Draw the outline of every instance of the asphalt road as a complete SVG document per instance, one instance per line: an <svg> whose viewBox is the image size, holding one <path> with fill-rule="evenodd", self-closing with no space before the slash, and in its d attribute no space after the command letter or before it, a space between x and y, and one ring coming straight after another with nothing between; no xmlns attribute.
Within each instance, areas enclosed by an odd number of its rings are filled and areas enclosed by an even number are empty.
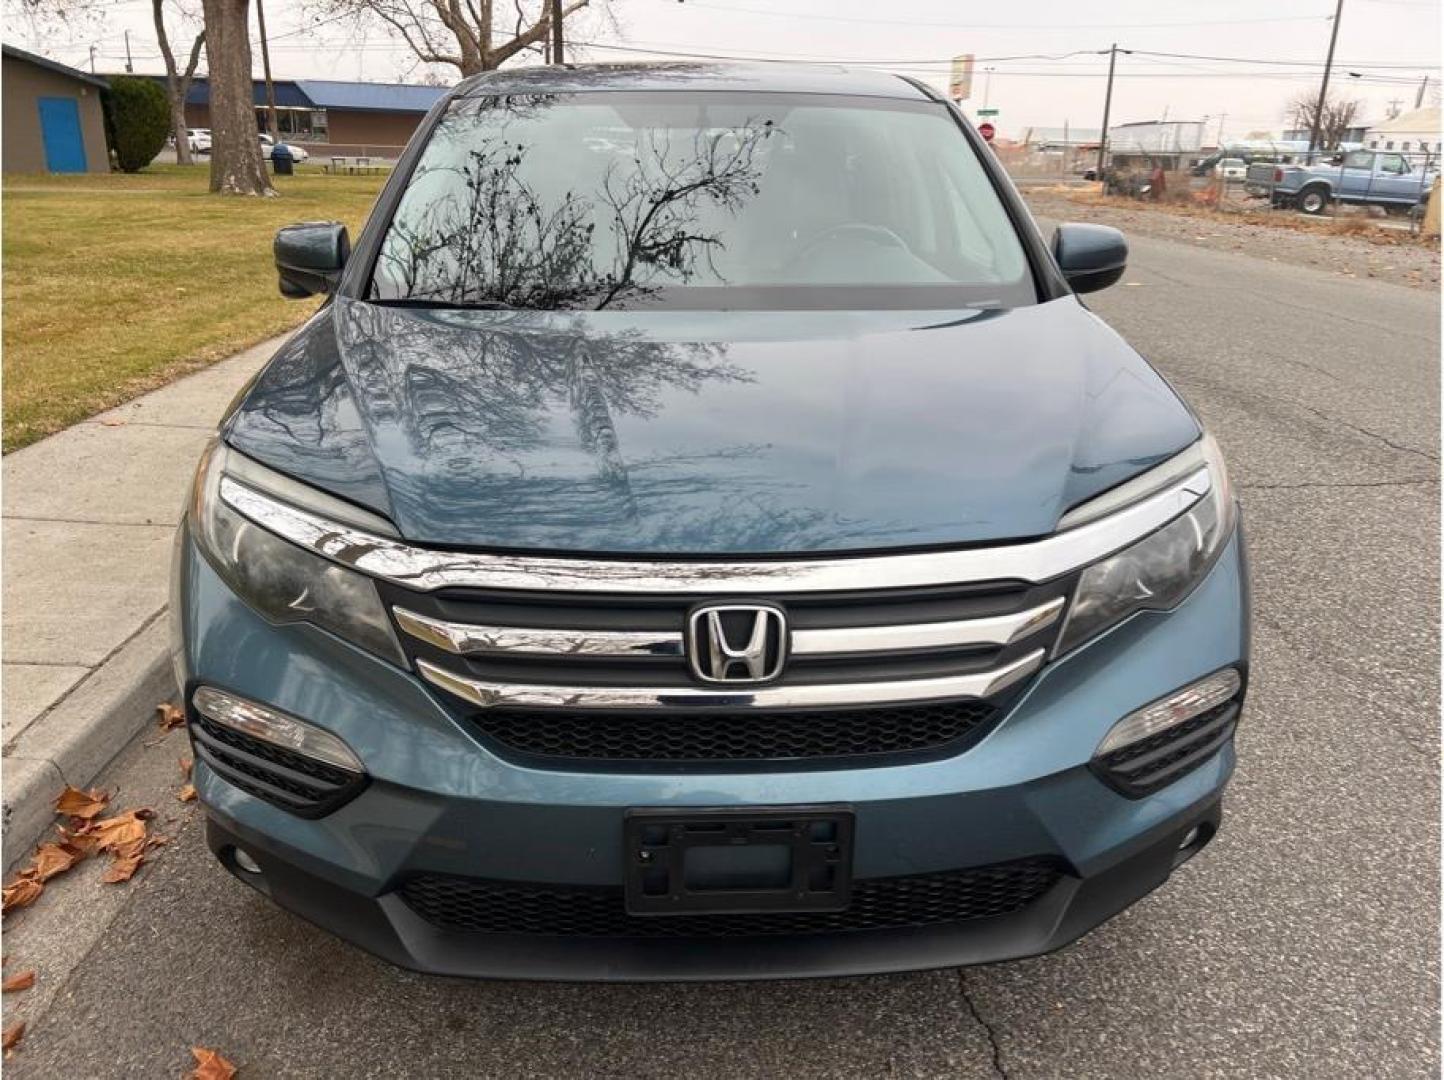
<svg viewBox="0 0 1444 1080"><path fill-rule="evenodd" d="M613 987L470 983L426 978L392 969L278 910L227 877L204 854L198 813L173 801L181 739L132 747L107 780L123 805L157 804L175 841L131 886L100 886L94 865L60 879L38 905L6 921L8 969L38 968L36 989L6 996L6 1012L30 1025L7 1067L11 1077L177 1077L189 1064L189 1045L217 1046L249 1076L649 1076L1420 1077L1438 1074L1438 296L1430 292L1300 270L1259 258L1138 237L1127 279L1093 305L1168 375L1219 435L1242 491L1256 588L1255 669L1223 834L1165 888L1060 954L1001 967L829 982L669 987Z"/></svg>

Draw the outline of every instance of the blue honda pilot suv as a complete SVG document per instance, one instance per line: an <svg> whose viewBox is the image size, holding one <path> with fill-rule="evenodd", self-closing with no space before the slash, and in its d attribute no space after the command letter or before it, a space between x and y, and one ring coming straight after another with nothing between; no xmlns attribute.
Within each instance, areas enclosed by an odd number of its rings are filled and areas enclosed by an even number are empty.
<svg viewBox="0 0 1444 1080"><path fill-rule="evenodd" d="M991 152L950 103L912 79L841 69L662 64L519 70L466 79L432 110L398 163L354 247L337 223L292 225L274 241L282 293L326 299L237 398L200 464L174 556L175 652L212 851L229 871L279 904L400 965L441 974L592 980L743 979L877 972L997 961L1060 948L1161 884L1215 835L1248 673L1248 591L1237 509L1216 445L1164 380L1076 298L1122 276L1127 245L1111 228L1063 224L1047 246Z"/></svg>

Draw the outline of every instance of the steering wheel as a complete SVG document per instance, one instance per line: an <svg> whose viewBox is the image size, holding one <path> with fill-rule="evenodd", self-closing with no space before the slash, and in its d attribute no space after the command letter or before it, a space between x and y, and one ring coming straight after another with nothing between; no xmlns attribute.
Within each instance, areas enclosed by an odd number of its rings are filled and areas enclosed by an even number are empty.
<svg viewBox="0 0 1444 1080"><path fill-rule="evenodd" d="M910 252L910 247L896 232L884 226L866 223L846 223L827 228L807 240L788 262L789 267L804 259L817 248L834 239L851 236L867 240L882 246L898 248Z"/></svg>

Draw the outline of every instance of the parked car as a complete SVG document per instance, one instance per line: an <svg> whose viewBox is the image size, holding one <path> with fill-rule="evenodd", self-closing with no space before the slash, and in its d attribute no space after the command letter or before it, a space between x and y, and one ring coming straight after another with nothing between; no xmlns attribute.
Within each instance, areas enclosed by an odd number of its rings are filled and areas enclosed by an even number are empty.
<svg viewBox="0 0 1444 1080"><path fill-rule="evenodd" d="M1124 274L1128 246L1114 228L1064 223L1047 244L989 148L954 105L922 82L866 70L667 64L497 71L462 81L418 130L354 245L339 222L288 226L273 244L282 295L328 297L240 395L203 456L177 540L173 579L175 654L211 851L236 878L293 911L401 965L439 974L567 979L748 979L947 967L1040 954L1068 943L1160 885L1215 838L1248 676L1248 588L1235 500L1217 445L1167 382L1078 299Z"/></svg>
<svg viewBox="0 0 1444 1080"><path fill-rule="evenodd" d="M189 147L192 153L209 154L211 150L211 133L209 129L197 128L187 128Z"/></svg>
<svg viewBox="0 0 1444 1080"><path fill-rule="evenodd" d="M1233 158L1226 158L1218 162L1214 167L1215 175L1226 181L1241 181L1245 179L1247 172L1247 167L1243 159Z"/></svg>
<svg viewBox="0 0 1444 1080"><path fill-rule="evenodd" d="M1412 165L1404 154L1369 150L1353 150L1339 158L1336 163L1309 165L1278 166L1274 168L1270 194L1274 205L1292 205L1308 214L1320 214L1334 201L1351 204L1376 205L1392 210L1411 210L1425 202L1438 170Z"/></svg>
<svg viewBox="0 0 1444 1080"><path fill-rule="evenodd" d="M271 157L277 145L284 146L290 153L293 160L298 163L308 160L309 154L303 147L288 142L283 139L279 144L275 142L268 133L259 133L258 137L260 141L263 153L267 157Z"/></svg>

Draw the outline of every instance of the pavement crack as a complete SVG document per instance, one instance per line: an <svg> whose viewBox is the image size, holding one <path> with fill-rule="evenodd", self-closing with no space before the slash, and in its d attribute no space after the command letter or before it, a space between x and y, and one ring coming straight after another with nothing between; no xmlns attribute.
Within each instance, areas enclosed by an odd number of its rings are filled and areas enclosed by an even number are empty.
<svg viewBox="0 0 1444 1080"><path fill-rule="evenodd" d="M965 969L959 969L958 974L960 994L974 1020L983 1028L991 1048L993 1069L997 1076L1007 1080L1008 1074L1003 1064L1001 1048L994 1028L983 1016L968 989Z"/></svg>
<svg viewBox="0 0 1444 1080"><path fill-rule="evenodd" d="M1331 423L1337 424L1373 439L1392 449L1419 457L1437 464L1440 460L1438 455L1399 443L1388 437L1372 430L1331 415L1300 402L1295 402L1299 407Z"/></svg>

